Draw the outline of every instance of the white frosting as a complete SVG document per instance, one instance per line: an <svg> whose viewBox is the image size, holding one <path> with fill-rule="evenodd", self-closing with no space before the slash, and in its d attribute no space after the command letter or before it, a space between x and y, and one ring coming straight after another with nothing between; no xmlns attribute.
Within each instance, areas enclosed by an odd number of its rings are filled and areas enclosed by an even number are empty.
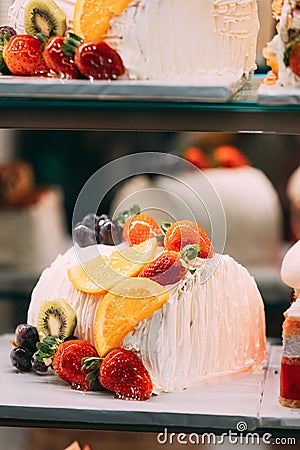
<svg viewBox="0 0 300 450"><path fill-rule="evenodd" d="M288 318L294 320L300 320L300 292L295 302L292 303L289 309L288 309L286 313Z"/></svg>
<svg viewBox="0 0 300 450"><path fill-rule="evenodd" d="M293 288L296 292L296 296L300 295L300 240L292 246L288 251L284 257L281 268L281 277L284 283Z"/></svg>
<svg viewBox="0 0 300 450"><path fill-rule="evenodd" d="M288 358L300 358L300 337L296 335L292 335L290 338L286 339L283 340L283 356L287 357Z"/></svg>
<svg viewBox="0 0 300 450"><path fill-rule="evenodd" d="M259 27L256 0L133 0L121 15L113 18L105 40L120 53L127 71L127 77L134 79L151 79L193 81L222 77L230 81L238 80L243 74L247 74L255 68L256 46L256 40ZM24 32L24 7L27 2L22 0L16 0L9 12L9 24L19 32ZM68 20L68 26L72 30L73 11L76 0L60 0L56 1L66 13Z"/></svg>
<svg viewBox="0 0 300 450"><path fill-rule="evenodd" d="M170 300L150 318L140 323L134 332L126 337L123 346L135 349L141 357L153 380L155 392L172 391L185 388L202 378L227 374L261 367L265 357L265 324L263 303L255 282L245 269L228 256L217 255L218 265L212 276L205 283L201 282L202 269L197 270L195 277L190 275L177 287L170 290ZM78 322L76 335L93 343L93 322L96 306L101 297L83 294L74 288L67 275L67 268L78 262L73 248L64 255L58 257L51 267L44 271L33 292L28 314L28 323L36 325L40 305L45 299L64 298L73 306L76 311ZM112 247L99 246L101 252L110 252ZM213 266L215 262L212 260L207 263Z"/></svg>

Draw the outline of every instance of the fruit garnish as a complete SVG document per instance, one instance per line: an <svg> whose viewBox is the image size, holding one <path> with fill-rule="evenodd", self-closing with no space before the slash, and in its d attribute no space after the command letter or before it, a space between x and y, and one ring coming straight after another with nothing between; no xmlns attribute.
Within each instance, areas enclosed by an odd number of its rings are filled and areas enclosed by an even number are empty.
<svg viewBox="0 0 300 450"><path fill-rule="evenodd" d="M200 249L198 253L198 257L203 258L209 258L214 256L214 250L212 244L209 238L201 226L193 222L187 220L183 220L174 223L168 227L164 224L166 231L164 243L167 250L179 252L187 246L192 244L196 244L200 246Z"/></svg>
<svg viewBox="0 0 300 450"><path fill-rule="evenodd" d="M38 316L37 323L37 329L41 337L42 336L51 336L58 339L63 340L69 336L73 333L76 326L77 320L75 311L69 303L63 299L55 299L53 300L47 300L42 303L40 309Z"/></svg>
<svg viewBox="0 0 300 450"><path fill-rule="evenodd" d="M11 350L10 357L11 363L13 367L22 372L25 372L31 370L32 365L31 364L31 357L32 357L31 353L27 350L23 348L19 347L16 347Z"/></svg>
<svg viewBox="0 0 300 450"><path fill-rule="evenodd" d="M115 251L108 257L101 255L81 265L71 267L68 271L68 275L70 280L77 289L85 293L102 295L119 283L123 281L124 277L134 277L143 269L144 265L153 260L157 247L156 239L154 238L135 246L129 247L123 250Z"/></svg>
<svg viewBox="0 0 300 450"><path fill-rule="evenodd" d="M250 165L249 161L243 153L237 148L233 146L229 145L223 145L216 148L213 153L213 158L216 166L219 167L232 168L236 168Z"/></svg>
<svg viewBox="0 0 300 450"><path fill-rule="evenodd" d="M120 56L116 51L103 41L99 40L92 40L84 42L77 47L75 54L75 63L81 74L91 79L99 79L104 80L111 79L115 79L124 74L125 68L122 60Z"/></svg>
<svg viewBox="0 0 300 450"><path fill-rule="evenodd" d="M206 169L212 167L212 165L208 157L202 150L197 147L192 146L186 149L183 154L183 158L185 159L200 169Z"/></svg>
<svg viewBox="0 0 300 450"><path fill-rule="evenodd" d="M151 396L153 388L152 382L149 374L142 362L136 355L127 349L117 348L108 354L101 363L100 369L99 380L102 386L111 391L115 392L116 398L123 399L146 400Z"/></svg>
<svg viewBox="0 0 300 450"><path fill-rule="evenodd" d="M26 5L24 9L24 24L25 30L28 35L35 36L39 33L42 33L48 37L56 35L63 36L66 30L66 15L54 0L30 0Z"/></svg>
<svg viewBox="0 0 300 450"><path fill-rule="evenodd" d="M138 244L142 243L142 242L161 234L161 230L159 226L155 220L149 215L144 213L140 213L133 216L127 219L124 224L122 233L123 239L131 245Z"/></svg>
<svg viewBox="0 0 300 450"><path fill-rule="evenodd" d="M7 26L1 26L0 29L0 74L7 75L11 73L7 67L4 61L3 54L3 50L5 43L9 41L9 40L12 36L16 35L16 31L11 27Z"/></svg>
<svg viewBox="0 0 300 450"><path fill-rule="evenodd" d="M134 330L137 324L141 321L150 317L154 312L162 307L169 299L169 294L161 285L147 278L132 278L130 279L125 279L114 288L113 292L108 292L99 303L96 310L94 322L94 333L95 345L100 357L104 356L110 351L120 346L127 334Z"/></svg>
<svg viewBox="0 0 300 450"><path fill-rule="evenodd" d="M120 15L132 0L76 0L74 12L74 32L86 40L101 39L108 29L109 28L111 19L115 16Z"/></svg>
<svg viewBox="0 0 300 450"><path fill-rule="evenodd" d="M25 35L16 35L11 37L9 41L3 46L3 58L6 65L11 72L15 75L32 76L46 74L48 73L48 68L42 56L42 49L43 43L36 37Z"/></svg>
<svg viewBox="0 0 300 450"><path fill-rule="evenodd" d="M76 48L80 44L82 39L71 33L68 38L61 36L54 36L49 39L45 45L43 52L43 57L49 69L61 76L73 79L78 78L79 74L78 70L75 64L74 57Z"/></svg>
<svg viewBox="0 0 300 450"><path fill-rule="evenodd" d="M98 355L94 347L90 345L87 341L76 339L78 340L71 340L61 343L53 356L52 367L56 374L62 379L70 383L73 389L86 391L90 389L90 385L88 380L86 380L86 372L82 371L82 359L88 357L97 357Z"/></svg>
<svg viewBox="0 0 300 450"><path fill-rule="evenodd" d="M192 246L193 245L184 247L183 252L165 251L154 261L148 265L140 272L138 276L144 278L149 278L162 285L167 285L176 283L182 279L186 274L189 269L193 273L193 269L189 268L188 262L196 258L200 249L200 245ZM193 249L187 249L187 247L193 247Z"/></svg>
<svg viewBox="0 0 300 450"><path fill-rule="evenodd" d="M16 327L15 332L15 341L18 346L23 348L27 350L31 353L31 355L36 352L37 347L36 346L40 339L39 340L39 335L36 327L32 326L28 324L20 324Z"/></svg>
<svg viewBox="0 0 300 450"><path fill-rule="evenodd" d="M300 77L300 41L299 37L294 41L288 45L284 53L284 62L286 66L291 68L291 69L296 75Z"/></svg>
<svg viewBox="0 0 300 450"><path fill-rule="evenodd" d="M79 222L74 226L73 231L73 238L76 243L81 247L85 247L91 245L99 244L112 245L118 245L122 240L122 235L121 228L116 220L112 220L108 215L104 214L98 215L92 213L87 215Z"/></svg>

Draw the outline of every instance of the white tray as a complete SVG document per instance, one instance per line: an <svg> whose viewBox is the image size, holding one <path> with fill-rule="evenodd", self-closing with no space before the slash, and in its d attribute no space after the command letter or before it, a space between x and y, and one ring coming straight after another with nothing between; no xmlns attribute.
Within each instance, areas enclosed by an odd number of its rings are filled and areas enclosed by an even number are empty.
<svg viewBox="0 0 300 450"><path fill-rule="evenodd" d="M257 102L263 105L278 106L283 105L281 106L288 105L300 105L300 89L289 87L284 87L272 85L261 84L258 89L257 94Z"/></svg>
<svg viewBox="0 0 300 450"><path fill-rule="evenodd" d="M225 102L241 88L244 83L244 78L233 82L226 82L221 80L213 81L208 81L201 85L194 83L189 84L185 83L172 83L166 84L160 81L131 81L127 80L113 81L104 81L98 80L91 82L88 80L64 80L52 78L8 76L0 76L0 97L53 98L76 99L111 100L166 100L170 101L185 100L199 102Z"/></svg>

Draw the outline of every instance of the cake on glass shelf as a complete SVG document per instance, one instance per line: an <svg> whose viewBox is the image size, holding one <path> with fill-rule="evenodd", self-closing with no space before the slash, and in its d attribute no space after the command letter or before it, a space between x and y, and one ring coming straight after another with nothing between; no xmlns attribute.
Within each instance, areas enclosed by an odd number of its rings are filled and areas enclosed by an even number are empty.
<svg viewBox="0 0 300 450"><path fill-rule="evenodd" d="M256 0L176 0L90 0L38 0L16 0L9 10L8 23L19 34L35 34L42 31L46 35L63 35L70 30L86 42L95 41L102 41L118 55L122 62L112 78L160 80L182 82L204 83L213 80L222 80L230 83L239 80L243 75L247 75L256 68L256 42L259 26ZM56 68L45 59L52 72L65 75L64 71ZM108 55L109 50L102 46L99 51ZM76 73L68 72L69 77L76 78ZM55 45L62 49L56 38ZM77 64L77 68L85 75L81 70L81 66ZM75 45L72 39L73 50Z"/></svg>
<svg viewBox="0 0 300 450"><path fill-rule="evenodd" d="M187 166L181 173L174 172L174 177L160 177L150 178L146 175L140 175L125 182L114 198L111 210L128 207L139 191L140 193L137 201L144 209L149 203L153 194L153 189L159 189L157 201L161 208L166 211L174 205L173 209L175 217L180 218L182 214L182 205L175 204L173 198L174 193L185 202L193 211L196 221L207 231L210 227L210 218L201 207L193 208L194 196L192 190L201 196L206 189L208 182L212 185L219 197L223 207L226 220L227 232L224 252L230 255L251 271L261 268L279 271L281 258L282 230L283 217L279 197L272 183L262 171L251 166L250 162L240 150L231 145L217 145L211 152L205 151L195 146L187 148L183 153L182 157L201 170L192 170Z"/></svg>
<svg viewBox="0 0 300 450"><path fill-rule="evenodd" d="M41 364L51 364L57 374L74 388L84 390L97 389L99 383L105 388L115 392L118 398L132 398L143 400L155 394L187 389L199 381L230 374L261 369L266 359L265 320L263 301L255 282L246 269L229 256L216 254L208 236L200 226L193 222L184 220L173 223L165 221L162 227L150 216L133 208L113 220L105 215L97 216L90 214L74 227L73 234L75 245L53 262L42 274L32 294L26 327L38 330L42 344L37 346ZM70 335L74 335L80 339L61 342ZM13 365L18 368L18 362L12 354ZM68 367L68 361L72 361L72 367ZM57 347L56 338L61 338Z"/></svg>
<svg viewBox="0 0 300 450"><path fill-rule="evenodd" d="M291 307L284 313L285 319L283 325L283 353L281 362L280 385L280 392L279 401L282 406L293 408L300 408L300 240L292 246L285 256L283 260L281 271L282 280L293 289L292 300Z"/></svg>
<svg viewBox="0 0 300 450"><path fill-rule="evenodd" d="M0 259L0 265L4 268L15 268L26 269L38 272L49 264L58 253L64 251L67 246L67 233L63 208L63 199L61 191L56 187L36 188L32 167L28 163L21 161L0 165L0 242L1 246ZM22 239L15 239L19 234L22 229ZM51 245L48 244L51 237Z"/></svg>
<svg viewBox="0 0 300 450"><path fill-rule="evenodd" d="M265 82L268 84L274 84L286 87L300 87L300 0L273 0L273 8L274 16L277 20L277 33L272 40L267 45L263 52L268 64L272 69L272 73L268 75Z"/></svg>

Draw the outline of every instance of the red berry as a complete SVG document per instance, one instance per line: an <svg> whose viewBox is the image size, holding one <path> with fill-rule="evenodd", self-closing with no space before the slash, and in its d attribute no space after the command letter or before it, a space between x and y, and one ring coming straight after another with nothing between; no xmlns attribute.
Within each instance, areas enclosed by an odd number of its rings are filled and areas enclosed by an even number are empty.
<svg viewBox="0 0 300 450"><path fill-rule="evenodd" d="M162 285L174 284L181 280L185 276L187 269L183 267L180 261L181 257L180 253L173 251L164 251L156 260L150 263L140 272L139 277L149 278L158 283Z"/></svg>
<svg viewBox="0 0 300 450"><path fill-rule="evenodd" d="M200 250L198 256L201 258L208 258L214 256L214 251L213 247L209 238L203 229L197 224L191 221L184 220L176 222L167 229L164 242L166 249L174 251L179 252L187 245L194 244L200 245Z"/></svg>
<svg viewBox="0 0 300 450"><path fill-rule="evenodd" d="M87 77L93 79L115 79L124 73L125 69L120 55L103 41L94 41L83 42L76 50L75 55L75 62L80 72Z"/></svg>
<svg viewBox="0 0 300 450"><path fill-rule="evenodd" d="M223 145L218 147L214 151L214 158L216 162L217 166L229 168L236 168L249 165L249 161L242 153L239 149L233 146L229 145Z"/></svg>
<svg viewBox="0 0 300 450"><path fill-rule="evenodd" d="M117 348L109 353L102 362L100 368L99 380L102 386L111 391L115 392L117 398L124 399L146 400L151 396L153 385L149 374L142 362L135 354L128 350L120 348Z"/></svg>
<svg viewBox="0 0 300 450"><path fill-rule="evenodd" d="M4 45L3 52L3 57L6 65L13 74L18 75L29 76L47 74L48 72L48 68L42 56L42 47L43 43L36 37L25 35L16 35L11 37L9 41Z"/></svg>
<svg viewBox="0 0 300 450"><path fill-rule="evenodd" d="M182 157L200 169L206 169L211 167L211 164L209 159L205 153L200 149L196 147L190 147L185 150Z"/></svg>
<svg viewBox="0 0 300 450"><path fill-rule="evenodd" d="M96 350L87 341L77 340L70 340L63 343L59 346L53 358L52 365L55 372L60 378L70 383L71 383L73 389L81 390L85 391L89 390L89 381L86 381L87 371L82 371L82 359L86 357L98 357Z"/></svg>
<svg viewBox="0 0 300 450"><path fill-rule="evenodd" d="M300 42L298 42L293 48L289 56L289 60L290 66L292 70L296 75L300 77Z"/></svg>
<svg viewBox="0 0 300 450"><path fill-rule="evenodd" d="M144 241L162 233L159 226L153 218L147 214L141 213L142 214L137 214L127 220L124 225L122 235L124 240L130 244L133 245L139 244Z"/></svg>
<svg viewBox="0 0 300 450"><path fill-rule="evenodd" d="M74 60L74 56L68 56L63 49L66 44L65 41L67 40L61 36L52 36L48 41L45 46L43 53L43 56L48 68L55 72L56 74L66 76L70 78L78 78L78 71Z"/></svg>

